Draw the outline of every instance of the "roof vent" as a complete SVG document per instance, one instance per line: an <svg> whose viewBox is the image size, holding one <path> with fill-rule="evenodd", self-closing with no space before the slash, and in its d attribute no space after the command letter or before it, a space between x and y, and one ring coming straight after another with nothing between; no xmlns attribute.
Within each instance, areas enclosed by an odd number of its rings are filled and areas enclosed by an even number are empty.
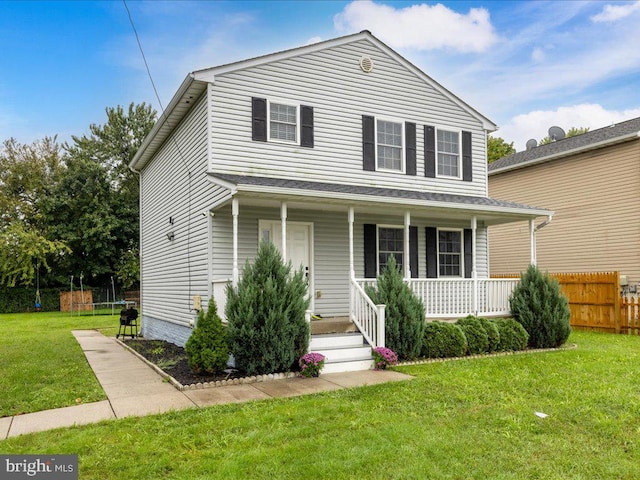
<svg viewBox="0 0 640 480"><path fill-rule="evenodd" d="M373 61L370 57L364 56L360 58L359 64L362 71L366 73L370 73L373 69L374 63L373 65Z"/></svg>

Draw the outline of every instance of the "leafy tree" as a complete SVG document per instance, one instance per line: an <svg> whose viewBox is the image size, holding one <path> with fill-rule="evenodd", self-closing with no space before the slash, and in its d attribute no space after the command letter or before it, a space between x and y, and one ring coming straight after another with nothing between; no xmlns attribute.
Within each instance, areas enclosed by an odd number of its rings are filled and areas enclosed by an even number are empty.
<svg viewBox="0 0 640 480"><path fill-rule="evenodd" d="M0 230L0 284L10 287L14 287L18 283L28 286L32 285L38 268L43 267L48 271L52 270L48 263L48 258L53 255L58 256L66 256L71 251L64 243L57 241L50 241L40 235L35 229L20 222L14 222Z"/></svg>
<svg viewBox="0 0 640 480"><path fill-rule="evenodd" d="M571 127L566 133L566 138L568 138L586 133L589 131L589 127ZM552 138L547 136L540 140L539 145L544 145L555 142Z"/></svg>
<svg viewBox="0 0 640 480"><path fill-rule="evenodd" d="M420 354L425 323L425 312L423 302L414 295L410 288L405 282L393 256L389 260L387 266L377 280L376 286L365 288L367 294L375 304L385 304L385 346L393 351L402 359L416 359Z"/></svg>
<svg viewBox="0 0 640 480"><path fill-rule="evenodd" d="M526 272L522 274L520 283L514 290L510 298L510 308L515 319L522 325L529 335L528 345L533 348L551 348L560 346L566 341L571 331L570 324L570 311L567 298L562 294L558 281L547 274L542 274L536 266L530 265Z"/></svg>
<svg viewBox="0 0 640 480"><path fill-rule="evenodd" d="M208 308L206 314L201 310L198 315L196 327L187 341L185 347L189 365L192 370L197 373L202 373L217 374L222 372L226 367L229 357L229 350L227 342L225 329L217 312L217 304L212 296L209 301Z"/></svg>
<svg viewBox="0 0 640 480"><path fill-rule="evenodd" d="M515 153L517 152L514 146L514 142L508 143L500 137L495 137L487 135L487 160L489 164L499 159Z"/></svg>
<svg viewBox="0 0 640 480"><path fill-rule="evenodd" d="M228 322L229 345L238 369L250 375L263 374L288 371L296 365L298 359L307 352L309 341L309 326L305 319L305 313L311 301L305 297L307 289L306 281L301 269L291 275L291 263L285 264L277 248L271 242L261 242L253 266L247 260L242 277L236 288L228 285L225 311Z"/></svg>

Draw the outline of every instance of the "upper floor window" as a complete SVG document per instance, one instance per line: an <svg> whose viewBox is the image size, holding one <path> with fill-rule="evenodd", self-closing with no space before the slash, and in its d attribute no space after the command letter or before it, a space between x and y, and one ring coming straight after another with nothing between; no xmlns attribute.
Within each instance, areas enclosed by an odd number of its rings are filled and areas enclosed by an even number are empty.
<svg viewBox="0 0 640 480"><path fill-rule="evenodd" d="M437 129L437 172L438 176L442 176L460 178L460 132L452 131Z"/></svg>
<svg viewBox="0 0 640 480"><path fill-rule="evenodd" d="M378 169L383 169L401 171L403 170L403 156L402 154L403 146L402 123L383 120L377 120L377 165Z"/></svg>
<svg viewBox="0 0 640 480"><path fill-rule="evenodd" d="M314 148L314 108L311 106L291 104L268 100L264 98L253 97L251 100L252 140L261 142L288 143L310 148Z"/></svg>
<svg viewBox="0 0 640 480"><path fill-rule="evenodd" d="M288 105L279 103L269 102L269 132L271 140L278 140L297 143L298 133L298 107L294 105Z"/></svg>

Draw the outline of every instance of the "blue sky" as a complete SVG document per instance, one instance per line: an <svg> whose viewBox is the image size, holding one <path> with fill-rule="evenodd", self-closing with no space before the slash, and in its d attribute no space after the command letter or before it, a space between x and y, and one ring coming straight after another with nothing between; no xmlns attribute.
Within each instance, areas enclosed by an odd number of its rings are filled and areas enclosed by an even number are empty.
<svg viewBox="0 0 640 480"><path fill-rule="evenodd" d="M544 1L538 2L486 1L300 1L127 1L163 103L167 104L188 72L327 39L367 29L422 70L500 126L498 134L521 149L528 138L543 138L551 124L597 128L640 115L640 1ZM105 107L146 102L159 109L122 1L24 2L1 1L0 12L0 141L12 137L24 143L55 134L63 141L88 132L89 124L106 122Z"/></svg>

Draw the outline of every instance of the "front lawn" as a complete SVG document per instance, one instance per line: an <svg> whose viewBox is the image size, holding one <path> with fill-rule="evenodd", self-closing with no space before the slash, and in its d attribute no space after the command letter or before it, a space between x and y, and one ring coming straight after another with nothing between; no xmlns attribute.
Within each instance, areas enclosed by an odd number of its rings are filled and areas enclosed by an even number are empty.
<svg viewBox="0 0 640 480"><path fill-rule="evenodd" d="M127 419L12 438L0 443L2 453L80 454L80 478L87 479L202 479L217 478L260 479L341 478L454 479L618 479L640 477L640 337L577 332L569 339L580 346L575 350L452 361L399 368L416 376L414 380L302 397L221 406L148 417ZM546 413L548 418L539 418L534 412Z"/></svg>
<svg viewBox="0 0 640 480"><path fill-rule="evenodd" d="M101 328L106 335L116 335L119 316L107 315L91 315L72 316L68 313L54 312L42 312L27 314L0 314L0 417L32 412L107 399L96 379L78 343L71 333L71 330Z"/></svg>

